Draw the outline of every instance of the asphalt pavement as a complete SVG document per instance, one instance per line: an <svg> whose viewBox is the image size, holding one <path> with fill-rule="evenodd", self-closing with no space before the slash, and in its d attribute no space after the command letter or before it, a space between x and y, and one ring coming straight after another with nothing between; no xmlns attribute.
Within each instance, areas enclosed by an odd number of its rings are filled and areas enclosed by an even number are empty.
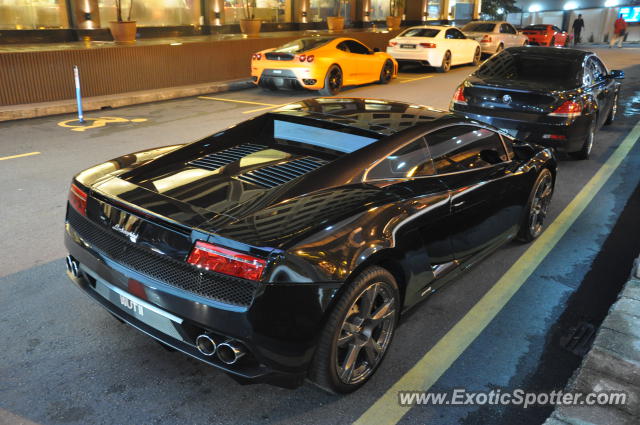
<svg viewBox="0 0 640 425"><path fill-rule="evenodd" d="M64 272L63 221L70 177L80 170L128 152L195 140L275 107L314 95L306 92L267 93L255 89L88 113L88 124L81 125L70 115L0 123L0 224L4 240L0 247L0 394L0 423L76 424L141 423L327 424L350 423L372 415L394 424L378 403L404 377L453 330L526 251L528 246L510 242L464 276L427 300L403 321L383 365L368 385L348 396L331 396L310 385L292 391L264 385L241 386L224 374L183 355L166 351L151 339L118 322L69 283ZM635 143L583 211L499 313L440 375L431 390L447 391L453 388L562 388L580 356L565 353L556 343L579 323L597 324L602 306L627 266L625 253L637 254L631 218L638 207L636 189L640 180L640 144ZM598 132L592 158L587 161L562 160L548 223L552 223L604 166L628 136L640 115L640 48L603 49L598 52L610 68L625 70L618 121ZM409 69L388 85L370 85L346 90L340 95L402 100L446 109L455 88L474 68L466 66L442 75L426 69ZM400 412L401 424L540 423L548 410L539 409L532 413L512 408L420 406ZM397 403L389 403L387 410L398 411ZM601 303L588 304L595 296Z"/></svg>

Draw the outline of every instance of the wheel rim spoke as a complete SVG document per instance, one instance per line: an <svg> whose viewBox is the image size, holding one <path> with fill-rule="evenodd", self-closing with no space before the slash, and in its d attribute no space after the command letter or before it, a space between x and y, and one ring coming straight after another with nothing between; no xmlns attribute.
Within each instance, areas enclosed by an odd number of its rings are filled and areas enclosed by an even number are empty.
<svg viewBox="0 0 640 425"><path fill-rule="evenodd" d="M375 322L378 322L387 318L394 314L393 304L394 300L392 299L383 304L372 313L370 319Z"/></svg>
<svg viewBox="0 0 640 425"><path fill-rule="evenodd" d="M349 347L349 351L341 368L341 377L343 381L348 382L350 381L353 374L354 368L356 361L362 347L352 343Z"/></svg>

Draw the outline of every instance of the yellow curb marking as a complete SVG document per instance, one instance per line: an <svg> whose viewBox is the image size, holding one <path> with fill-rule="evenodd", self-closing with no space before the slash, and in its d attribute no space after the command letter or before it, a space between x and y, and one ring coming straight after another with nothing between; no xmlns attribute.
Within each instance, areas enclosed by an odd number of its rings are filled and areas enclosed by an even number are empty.
<svg viewBox="0 0 640 425"><path fill-rule="evenodd" d="M254 105L264 106L275 107L280 106L278 105L270 104L268 103L249 101L238 100L222 98L213 97L205 96L200 96L197 98L203 99L219 101L235 103Z"/></svg>
<svg viewBox="0 0 640 425"><path fill-rule="evenodd" d="M0 161L18 158L26 157L40 154L40 152L32 152L28 153L20 154L10 156L2 157L0 157Z"/></svg>
<svg viewBox="0 0 640 425"><path fill-rule="evenodd" d="M400 83L406 83L419 80L435 77L432 75L427 75L429 76L418 77L416 78L404 79L401 81L398 82Z"/></svg>
<svg viewBox="0 0 640 425"><path fill-rule="evenodd" d="M147 118L135 118L131 119L116 117L98 117L96 118L85 118L85 123L81 123L76 119L66 120L58 123L58 126L71 129L71 131L85 131L89 129L104 127L108 124L113 123L124 123L131 122L138 123L147 121Z"/></svg>
<svg viewBox="0 0 640 425"><path fill-rule="evenodd" d="M551 251L590 203L640 139L640 123L637 123L611 155L580 191L541 235L530 246L482 298L406 373L395 383L366 411L352 424L357 425L388 425L397 424L410 409L410 406L401 406L398 402L398 392L404 390L428 391L491 322Z"/></svg>

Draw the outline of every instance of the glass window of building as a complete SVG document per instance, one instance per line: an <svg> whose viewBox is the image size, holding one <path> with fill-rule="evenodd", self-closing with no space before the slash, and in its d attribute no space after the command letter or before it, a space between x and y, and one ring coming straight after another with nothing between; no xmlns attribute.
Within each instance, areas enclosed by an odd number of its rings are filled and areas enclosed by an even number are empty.
<svg viewBox="0 0 640 425"><path fill-rule="evenodd" d="M0 29L37 29L68 28L68 22L65 2L61 0L0 0Z"/></svg>
<svg viewBox="0 0 640 425"><path fill-rule="evenodd" d="M390 0L371 0L370 5L370 13L369 17L370 21L384 21L390 14Z"/></svg>
<svg viewBox="0 0 640 425"><path fill-rule="evenodd" d="M198 24L200 15L200 1L196 0L147 0L143 1L134 1L131 13L131 20L136 21L138 26L181 26L194 25ZM116 21L116 4L115 0L98 0L101 25L103 27L108 27L110 21ZM123 0L122 5L123 19L127 19L130 3L130 1Z"/></svg>
<svg viewBox="0 0 640 425"><path fill-rule="evenodd" d="M349 20L350 10L350 6L348 0L310 0L310 9L308 15L309 21L314 22L319 22L326 21L326 17L338 16L338 8L340 8L340 16L344 17L346 22Z"/></svg>
<svg viewBox="0 0 640 425"><path fill-rule="evenodd" d="M440 19L440 4L441 4L440 0L428 0L428 8L427 10L428 14L428 18L429 20Z"/></svg>
<svg viewBox="0 0 640 425"><path fill-rule="evenodd" d="M282 23L291 22L292 0L255 0L255 7L253 10L254 18L262 20L263 22L276 23ZM224 24L230 24L239 23L241 19L246 19L242 0L225 0L224 13Z"/></svg>
<svg viewBox="0 0 640 425"><path fill-rule="evenodd" d="M452 0L450 4L454 4L454 9L451 15L450 19L464 20L468 20L472 19L473 9L474 3L473 5L473 0Z"/></svg>

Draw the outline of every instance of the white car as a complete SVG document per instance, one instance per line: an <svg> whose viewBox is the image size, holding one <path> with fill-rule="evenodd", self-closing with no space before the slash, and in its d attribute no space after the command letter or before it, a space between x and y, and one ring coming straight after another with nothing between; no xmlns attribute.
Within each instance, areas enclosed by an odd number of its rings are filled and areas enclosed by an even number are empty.
<svg viewBox="0 0 640 425"><path fill-rule="evenodd" d="M481 50L479 43L472 39L467 38L459 29L449 26L418 26L409 28L394 38L390 40L387 49L387 53L396 59L399 64L410 62L418 63L422 65L435 67L441 72L447 72L452 65L466 64L470 63L476 65L480 64Z"/></svg>
<svg viewBox="0 0 640 425"><path fill-rule="evenodd" d="M462 30L465 35L478 41L482 49L482 53L489 54L495 54L508 47L525 46L528 42L528 37L519 33L515 27L509 23L504 21L472 21L463 26Z"/></svg>

